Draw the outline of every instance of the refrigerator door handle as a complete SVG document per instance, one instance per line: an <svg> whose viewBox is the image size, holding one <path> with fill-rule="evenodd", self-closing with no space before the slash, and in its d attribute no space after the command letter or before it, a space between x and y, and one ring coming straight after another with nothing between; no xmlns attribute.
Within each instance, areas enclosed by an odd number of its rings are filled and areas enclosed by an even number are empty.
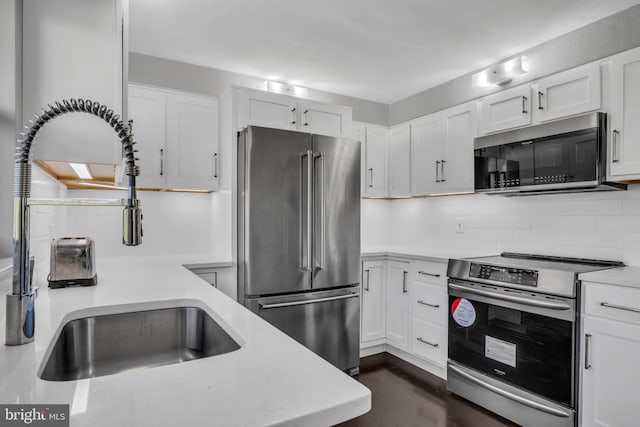
<svg viewBox="0 0 640 427"><path fill-rule="evenodd" d="M300 190L299 223L299 255L300 259L299 265L299 269L303 271L311 271L310 265L311 255L311 238L310 234L311 228L311 178L311 173L312 158L311 160L312 151L308 150L308 151L300 153L300 162L299 185ZM304 168L305 158L307 158L307 199L304 198ZM304 208L303 204L306 202L307 206L307 225L306 232L304 229L304 217L303 219ZM307 261L305 264L305 248L307 251Z"/></svg>
<svg viewBox="0 0 640 427"><path fill-rule="evenodd" d="M306 271L313 271L312 265L313 237L312 233L313 231L313 211L312 213L313 205L313 151L309 149L306 153L307 159L307 228L306 232L307 262Z"/></svg>
<svg viewBox="0 0 640 427"><path fill-rule="evenodd" d="M320 212L319 214L320 218L320 262L316 269L321 270L326 269L325 260L326 229L325 222L325 152L315 153L314 157L320 159L320 207L319 206Z"/></svg>
<svg viewBox="0 0 640 427"><path fill-rule="evenodd" d="M268 309L288 307L295 306L325 302L340 300L358 297L361 294L357 293L351 293L351 294L322 298L289 302L267 304L259 303L260 309Z"/></svg>

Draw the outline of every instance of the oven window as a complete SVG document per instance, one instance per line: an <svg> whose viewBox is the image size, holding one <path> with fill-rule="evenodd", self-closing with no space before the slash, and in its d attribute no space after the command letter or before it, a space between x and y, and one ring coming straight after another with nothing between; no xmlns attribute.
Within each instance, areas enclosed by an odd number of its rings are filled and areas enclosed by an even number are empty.
<svg viewBox="0 0 640 427"><path fill-rule="evenodd" d="M572 406L573 362L572 352L574 337L574 324L571 322L480 302L469 299L463 299L449 295L449 359L561 403Z"/></svg>

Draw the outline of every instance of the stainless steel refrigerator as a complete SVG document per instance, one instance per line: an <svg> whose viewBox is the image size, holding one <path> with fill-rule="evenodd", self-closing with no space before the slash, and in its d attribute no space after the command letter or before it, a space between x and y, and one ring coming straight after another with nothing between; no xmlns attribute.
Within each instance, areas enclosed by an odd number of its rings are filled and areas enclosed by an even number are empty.
<svg viewBox="0 0 640 427"><path fill-rule="evenodd" d="M360 205L360 142L351 140L284 130L250 126L238 135L238 299L249 309L341 369L355 374L359 365L359 326Z"/></svg>

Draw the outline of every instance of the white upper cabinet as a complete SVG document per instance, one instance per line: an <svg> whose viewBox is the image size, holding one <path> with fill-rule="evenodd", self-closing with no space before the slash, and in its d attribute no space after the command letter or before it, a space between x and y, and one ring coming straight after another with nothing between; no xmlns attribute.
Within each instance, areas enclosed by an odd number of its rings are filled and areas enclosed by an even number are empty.
<svg viewBox="0 0 640 427"><path fill-rule="evenodd" d="M124 74L123 60L126 56L123 23L125 11L122 0L25 0L23 8L23 101L23 115L25 122L49 104L69 98L80 98L98 101L119 114L123 115L123 86ZM60 117L40 130L33 152L33 159L115 164L119 161L121 150L120 141L108 124L90 114L72 113Z"/></svg>
<svg viewBox="0 0 640 427"><path fill-rule="evenodd" d="M443 157L442 142L442 114L439 112L418 119L411 122L411 185L412 195L418 196L437 193L441 191L440 178Z"/></svg>
<svg viewBox="0 0 640 427"><path fill-rule="evenodd" d="M527 125L531 124L532 117L531 110L532 105L531 100L531 92L530 85L527 84L508 89L486 97L480 101L479 122L479 130L480 134L485 134Z"/></svg>
<svg viewBox="0 0 640 427"><path fill-rule="evenodd" d="M169 142L167 154L168 165L167 186L172 189L184 189L212 191L218 188L220 175L218 107L218 101L214 99L183 94L172 93L168 95L167 114L167 138Z"/></svg>
<svg viewBox="0 0 640 427"><path fill-rule="evenodd" d="M139 151L137 157L139 158L140 174L136 179L137 186L141 188L162 188L164 184L164 175L166 168L165 160L166 148L166 118L167 96L166 91L132 85L129 85L129 113L132 120L134 138L137 142L135 148Z"/></svg>
<svg viewBox="0 0 640 427"><path fill-rule="evenodd" d="M300 130L311 133L325 135L341 137L350 137L350 133L352 109L349 107L345 107L307 100L299 100L297 104L297 109L300 115Z"/></svg>
<svg viewBox="0 0 640 427"><path fill-rule="evenodd" d="M212 191L218 189L220 174L218 101L214 99L143 86L129 85L129 108L133 122L133 132L137 142L136 147L139 151L141 173L137 180L138 186L142 188L163 189L161 188Z"/></svg>
<svg viewBox="0 0 640 427"><path fill-rule="evenodd" d="M365 192L362 194L371 197L385 197L389 194L387 182L387 153L389 134L389 129L382 126L370 125L366 125L366 140L365 157L364 174Z"/></svg>
<svg viewBox="0 0 640 427"><path fill-rule="evenodd" d="M282 129L296 130L298 125L296 103L296 99L288 96L261 91L243 88L241 91L241 119L240 128L252 125Z"/></svg>
<svg viewBox="0 0 640 427"><path fill-rule="evenodd" d="M461 192L470 192L474 190L473 155L473 139L476 133L476 103L472 101L440 112L429 115L411 122L411 187L413 196L443 194Z"/></svg>
<svg viewBox="0 0 640 427"><path fill-rule="evenodd" d="M360 192L361 196L366 195L366 133L366 126L364 123L352 122L351 127L351 133L350 138L357 141L361 141L361 188Z"/></svg>
<svg viewBox="0 0 640 427"><path fill-rule="evenodd" d="M332 136L351 138L352 108L340 106L263 91L246 88L240 88L240 128L250 125L292 130Z"/></svg>
<svg viewBox="0 0 640 427"><path fill-rule="evenodd" d="M399 197L411 195L411 134L409 122L399 125L390 128L389 145L389 192L392 197Z"/></svg>
<svg viewBox="0 0 640 427"><path fill-rule="evenodd" d="M476 133L476 102L471 102L442 111L444 150L441 179L444 193L470 192L474 191L474 165L473 140Z"/></svg>
<svg viewBox="0 0 640 427"><path fill-rule="evenodd" d="M611 101L611 108L609 114L608 146L609 172L611 176L620 179L640 179L640 48L636 48L611 57L611 79L610 83L611 91L610 97Z"/></svg>
<svg viewBox="0 0 640 427"><path fill-rule="evenodd" d="M601 75L599 62L594 62L582 66L558 73L538 81L532 86L534 102L533 111L533 122L541 122L560 118L600 109L601 105Z"/></svg>

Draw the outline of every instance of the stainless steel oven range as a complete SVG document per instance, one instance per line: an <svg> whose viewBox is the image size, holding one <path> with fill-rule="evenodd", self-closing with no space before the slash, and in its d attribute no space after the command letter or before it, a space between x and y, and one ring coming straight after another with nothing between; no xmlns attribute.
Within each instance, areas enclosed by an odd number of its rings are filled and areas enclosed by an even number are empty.
<svg viewBox="0 0 640 427"><path fill-rule="evenodd" d="M577 426L578 375L579 291L578 273L624 265L619 262L508 253L503 253L499 256L448 260L448 282L449 308L447 386L450 391L523 426L568 427Z"/></svg>

